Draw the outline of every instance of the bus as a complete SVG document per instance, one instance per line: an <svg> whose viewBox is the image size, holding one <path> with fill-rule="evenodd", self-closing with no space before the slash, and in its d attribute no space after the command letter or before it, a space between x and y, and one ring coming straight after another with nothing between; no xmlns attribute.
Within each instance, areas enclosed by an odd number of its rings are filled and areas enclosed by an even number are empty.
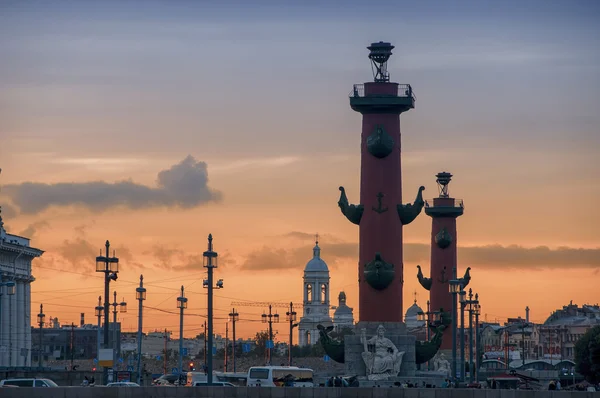
<svg viewBox="0 0 600 398"><path fill-rule="evenodd" d="M247 386L252 387L258 387L262 386L267 387L313 387L313 369L284 366L257 366L249 368L247 379Z"/></svg>

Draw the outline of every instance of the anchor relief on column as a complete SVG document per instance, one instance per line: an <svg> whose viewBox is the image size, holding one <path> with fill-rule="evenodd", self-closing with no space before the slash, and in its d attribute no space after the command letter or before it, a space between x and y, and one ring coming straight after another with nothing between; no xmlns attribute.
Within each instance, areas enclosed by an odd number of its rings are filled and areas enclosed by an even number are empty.
<svg viewBox="0 0 600 398"><path fill-rule="evenodd" d="M364 206L361 204L358 205L350 204L346 195L344 187L340 185L339 189L341 193L340 198L338 202L338 206L339 206L343 215L351 222L356 225L359 225L364 211Z"/></svg>
<svg viewBox="0 0 600 398"><path fill-rule="evenodd" d="M384 195L381 191L377 194L378 206L372 206L372 210L379 214L381 214L387 211L388 209L387 207L383 206L382 202Z"/></svg>
<svg viewBox="0 0 600 398"><path fill-rule="evenodd" d="M410 224L420 213L424 205L422 193L425 189L425 187L421 186L418 191L415 201L411 204L397 204L397 211L402 224L405 225Z"/></svg>

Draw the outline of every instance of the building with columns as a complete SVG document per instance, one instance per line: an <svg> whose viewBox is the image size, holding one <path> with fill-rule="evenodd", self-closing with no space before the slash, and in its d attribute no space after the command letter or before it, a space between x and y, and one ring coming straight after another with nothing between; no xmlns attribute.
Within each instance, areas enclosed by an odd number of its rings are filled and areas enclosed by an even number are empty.
<svg viewBox="0 0 600 398"><path fill-rule="evenodd" d="M0 367L14 367L31 366L31 284L35 279L32 275L32 260L42 255L43 251L30 246L30 239L6 233L0 211L0 268L1 282L15 281L16 287L14 295L9 295L6 286L0 287Z"/></svg>
<svg viewBox="0 0 600 398"><path fill-rule="evenodd" d="M300 346L313 345L317 343L319 339L319 334L317 325L323 325L325 327L333 326L332 320L329 314L330 304L330 279L328 267L324 260L320 256L321 251L317 239L313 252L313 257L306 265L304 270L303 285L303 314L298 325L299 333L299 337L298 341Z"/></svg>

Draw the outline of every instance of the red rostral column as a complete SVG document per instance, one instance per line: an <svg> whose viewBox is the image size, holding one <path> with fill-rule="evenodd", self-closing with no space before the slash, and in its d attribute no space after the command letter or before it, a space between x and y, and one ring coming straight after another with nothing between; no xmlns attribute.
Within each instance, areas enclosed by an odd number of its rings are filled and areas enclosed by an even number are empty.
<svg viewBox="0 0 600 398"><path fill-rule="evenodd" d="M350 205L344 189L340 187L341 195L338 204L348 220L359 226L359 317L361 322L402 322L403 312L402 298L403 280L402 226L411 222L420 212L424 204L421 193L424 188L420 187L415 204L402 205L401 153L400 114L414 108L415 98L410 85L390 82L387 63L394 47L389 43L379 42L367 47L370 51L369 57L372 62L374 81L363 84L355 85L350 95L350 105L353 110L362 113L360 205Z"/></svg>
<svg viewBox="0 0 600 398"><path fill-rule="evenodd" d="M425 203L425 213L432 218L431 247L430 289L430 311L441 311L448 312L451 317L452 305L452 295L449 289L449 280L457 278L457 236L456 219L463 214L464 209L463 200L451 198L447 189L453 175L447 172L441 172L436 175L439 192L439 197ZM452 349L451 333L444 333L441 349ZM463 286L467 285L470 279L469 267L463 278Z"/></svg>

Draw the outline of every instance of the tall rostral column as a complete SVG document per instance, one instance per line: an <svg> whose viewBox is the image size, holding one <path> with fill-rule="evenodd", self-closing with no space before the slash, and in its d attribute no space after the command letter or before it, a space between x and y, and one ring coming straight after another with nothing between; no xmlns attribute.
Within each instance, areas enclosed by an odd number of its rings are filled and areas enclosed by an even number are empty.
<svg viewBox="0 0 600 398"><path fill-rule="evenodd" d="M350 95L350 105L353 110L362 113L360 205L349 204L344 188L340 187L341 195L338 204L349 221L359 226L359 322L402 322L403 312L402 298L403 288L403 270L402 227L415 219L423 207L422 191L425 187L420 187L415 204L402 205L401 152L400 114L415 107L415 97L409 84L391 83L386 64L394 47L390 43L380 42L369 45L374 81L355 85Z"/></svg>
<svg viewBox="0 0 600 398"><path fill-rule="evenodd" d="M452 295L449 291L449 280L457 278L457 236L456 219L463 214L464 209L463 200L452 198L449 193L448 186L453 175L447 172L441 172L436 175L439 193L438 197L425 203L425 213L432 218L431 243L431 265L428 286L424 285L422 275L417 276L422 285L430 291L430 310L448 312L452 311ZM451 333L444 333L441 349L452 349ZM468 267L463 278L465 287L470 279L469 269Z"/></svg>

